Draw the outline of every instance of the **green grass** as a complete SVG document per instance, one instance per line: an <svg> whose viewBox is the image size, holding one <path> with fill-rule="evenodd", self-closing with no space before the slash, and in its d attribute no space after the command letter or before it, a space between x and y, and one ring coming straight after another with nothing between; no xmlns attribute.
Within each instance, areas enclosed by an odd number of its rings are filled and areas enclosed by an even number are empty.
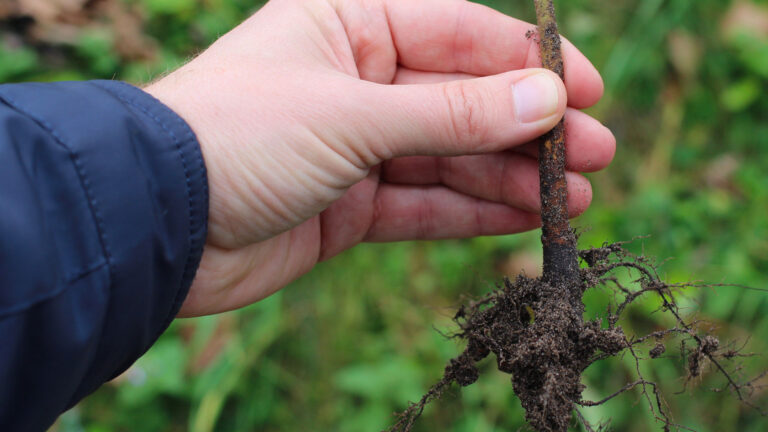
<svg viewBox="0 0 768 432"><path fill-rule="evenodd" d="M275 296L241 311L200 319L177 321L124 378L103 387L61 418L55 431L375 431L390 425L392 413L420 396L440 375L446 361L462 349L434 329L449 331L453 308L466 297L489 291L513 260L534 259L541 253L536 232L523 235L458 241L363 245L324 264ZM670 260L662 266L663 274L672 282L698 280L768 287L768 121L768 37L741 25L727 32L722 23L735 3L722 0L629 0L558 2L562 32L591 58L606 79L607 97L590 112L614 130L620 144L615 163L602 173L590 175L595 191L594 205L575 224L589 229L580 239L582 247L648 235L628 246L635 252ZM142 0L134 3L145 10L145 30L157 43L155 60L130 61L114 53L110 29L84 29L74 42L56 47L65 56L54 58L31 46L0 43L0 81L114 78L142 83L182 63L253 11L253 2L242 0ZM512 391L508 376L493 371L493 361L486 361L478 384L453 392L427 410L417 429L476 432L519 429L524 423L522 410ZM768 422L724 394L707 390L723 383L709 374L689 384L686 394L673 395L684 386L681 360L655 360L647 374L662 382L670 409L677 421L701 431L768 430ZM749 339L748 351L768 353L768 294L731 287L692 292L685 303L713 322L718 334L742 341ZM634 432L660 429L636 392L583 412L590 420L611 419L615 430ZM594 365L586 372L587 398L598 399L631 380L633 364L626 357ZM487 1L489 5L527 20L532 19L532 6L524 1ZM640 306L625 326L629 330L654 325L651 305ZM593 310L605 302L604 294L594 293L586 299ZM763 356L748 361L753 372L766 364Z"/></svg>

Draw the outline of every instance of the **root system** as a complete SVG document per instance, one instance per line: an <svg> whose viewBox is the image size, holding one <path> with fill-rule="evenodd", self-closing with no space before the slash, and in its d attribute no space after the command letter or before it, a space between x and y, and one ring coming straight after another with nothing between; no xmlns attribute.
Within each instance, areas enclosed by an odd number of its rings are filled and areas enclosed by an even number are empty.
<svg viewBox="0 0 768 432"><path fill-rule="evenodd" d="M588 266L580 270L580 294L592 289L609 289L615 298L603 319L587 321L582 320L583 308L565 300L562 293L571 288L548 283L542 278L533 279L522 275L513 280L505 279L499 289L460 308L454 318L459 330L453 337L466 340L466 349L446 366L443 378L399 416L391 431L409 431L428 403L440 397L453 383L467 387L479 378L478 362L494 353L499 370L512 375L512 385L524 408L529 425L537 431L566 431L574 415L590 430L596 430L578 413L578 408L599 405L639 386L649 408L664 430L690 430L673 422L656 384L646 379L641 372L640 362L663 356L671 342L680 343L680 354L687 358L687 381L699 376L704 368L713 368L725 378L725 389L747 405L766 414L750 400L764 374L745 381L739 381L739 359L748 355L731 346L723 347L719 340L706 332L700 322L685 320L674 298L680 291L701 286L688 284L667 284L660 279L654 267L646 258L626 255L621 244L611 244L603 247L580 252L580 258ZM623 353L631 355L636 365L636 379L599 402L582 400L581 375L591 364ZM660 313L669 314L676 323L675 327L641 336L627 335L618 323L622 315L632 303L650 296L656 297ZM623 271L635 278L631 284L621 283L617 273Z"/></svg>

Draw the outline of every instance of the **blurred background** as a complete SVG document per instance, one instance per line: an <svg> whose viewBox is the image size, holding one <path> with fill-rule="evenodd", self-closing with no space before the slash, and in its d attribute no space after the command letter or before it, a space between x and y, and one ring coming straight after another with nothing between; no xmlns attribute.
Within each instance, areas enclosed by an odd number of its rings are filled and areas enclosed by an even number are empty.
<svg viewBox="0 0 768 432"><path fill-rule="evenodd" d="M386 428L408 400L416 400L441 375L445 362L463 349L437 332L452 330L450 317L462 300L490 291L502 275L537 274L541 262L537 231L523 235L455 241L363 245L328 262L279 293L240 312L175 322L152 349L122 376L105 386L61 417L52 431L376 431ZM768 0L572 0L556 1L562 32L592 60L606 79L606 98L589 112L614 130L620 147L614 164L602 173L590 175L595 191L593 207L574 224L586 230L579 241L582 247L645 236L628 246L632 251L666 260L660 270L669 282L704 281L768 288ZM247 0L0 0L0 82L115 79L141 84L177 67L260 7L259 1ZM709 391L723 386L723 379L708 371L685 387L685 362L674 358L680 348L670 343L667 357L648 363L647 376L660 382L673 419L698 431L765 431L768 421L724 392ZM494 371L494 360L485 360L479 383L450 393L427 409L417 427L418 431L515 431L524 426L522 409L512 392L509 377ZM687 312L708 320L719 337L747 343L746 351L768 354L768 293L737 288L692 290L682 301ZM600 407L582 410L589 420L611 419L614 431L661 430L636 391ZM586 372L586 398L598 400L633 380L634 363L626 357L595 364ZM637 306L623 326L631 333L668 326L651 301ZM532 2L524 0L491 0L482 2L520 19L533 20ZM602 313L607 293L596 291L585 299L595 315ZM745 377L768 366L765 355L746 360ZM765 389L753 401L768 407Z"/></svg>

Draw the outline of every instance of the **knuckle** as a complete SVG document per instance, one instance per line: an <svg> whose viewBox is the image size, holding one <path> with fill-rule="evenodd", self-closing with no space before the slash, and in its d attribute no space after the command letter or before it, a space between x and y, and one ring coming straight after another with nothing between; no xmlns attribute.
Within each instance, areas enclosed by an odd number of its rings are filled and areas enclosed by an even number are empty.
<svg viewBox="0 0 768 432"><path fill-rule="evenodd" d="M481 143L485 137L484 122L485 124L486 110L482 103L482 96L477 88L463 81L454 82L446 84L444 88L444 95L448 106L453 136L458 142L469 143Z"/></svg>

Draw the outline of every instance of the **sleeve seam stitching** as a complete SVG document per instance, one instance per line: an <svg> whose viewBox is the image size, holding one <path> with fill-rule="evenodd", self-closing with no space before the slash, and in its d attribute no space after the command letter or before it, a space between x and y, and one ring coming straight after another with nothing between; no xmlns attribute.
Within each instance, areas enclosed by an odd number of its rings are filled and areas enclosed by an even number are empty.
<svg viewBox="0 0 768 432"><path fill-rule="evenodd" d="M111 290L113 283L113 274L114 272L112 254L108 244L107 237L103 224L103 219L99 210L96 199L90 185L90 181L83 164L78 155L70 146L66 144L63 138L55 129L53 125L24 108L17 102L6 94L0 93L0 100L13 109L30 119L50 135L56 143L66 150L69 155L77 174L81 189L83 190L98 235L102 253L109 270L109 289ZM66 282L64 289L69 285L70 281ZM80 273L87 273L85 270Z"/></svg>
<svg viewBox="0 0 768 432"><path fill-rule="evenodd" d="M174 304L168 312L163 327L158 333L162 332L171 320L175 304L178 300L179 293L183 288L185 281L185 277L193 264L195 257L193 252L195 247L193 239L194 235L196 214L195 211L195 201L192 194L190 173L187 159L182 146L183 142L166 123L158 116L120 92L115 91L104 85L98 82L92 82L92 84L108 92L116 97L121 101L128 106L138 110L161 127L173 142L181 162L185 178L185 186L187 193L189 213L188 248L187 255L182 276L182 286L177 288L177 294L174 300ZM114 83L124 86L131 90L135 88L119 81Z"/></svg>

